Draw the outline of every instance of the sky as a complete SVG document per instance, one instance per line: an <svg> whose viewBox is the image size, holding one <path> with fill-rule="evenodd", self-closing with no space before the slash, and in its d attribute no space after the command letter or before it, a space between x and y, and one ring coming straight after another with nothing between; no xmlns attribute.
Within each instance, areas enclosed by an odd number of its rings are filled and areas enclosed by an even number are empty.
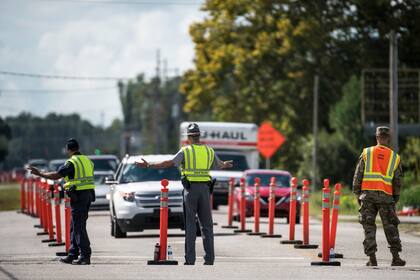
<svg viewBox="0 0 420 280"><path fill-rule="evenodd" d="M202 0L0 0L0 112L1 117L17 115L23 111L39 116L54 112L66 114L75 112L96 125L108 125L116 118L121 118L122 114L115 80L88 80L44 79L4 75L1 71L64 76L91 77L117 77L132 78L143 72L148 78L156 74L157 49L159 49L161 60L167 60L168 76L174 76L176 68L179 74L193 67L194 47L188 32L190 25L204 18L205 14L199 10ZM108 1L120 4L104 3Z"/></svg>

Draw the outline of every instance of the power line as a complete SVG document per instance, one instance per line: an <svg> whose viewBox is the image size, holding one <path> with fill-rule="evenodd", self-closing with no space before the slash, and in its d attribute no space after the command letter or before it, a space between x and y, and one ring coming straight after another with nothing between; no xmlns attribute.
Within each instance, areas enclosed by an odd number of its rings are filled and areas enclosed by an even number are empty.
<svg viewBox="0 0 420 280"><path fill-rule="evenodd" d="M185 1L117 1L95 0L36 0L34 1L49 2L53 2L60 3L58 2L67 3L65 2L70 3L91 4L101 4L122 5L168 5L166 6L172 5L193 6L198 6L202 4L202 3L197 2Z"/></svg>
<svg viewBox="0 0 420 280"><path fill-rule="evenodd" d="M52 79L73 80L80 80L91 81L95 80L100 81L115 81L128 80L135 79L132 77L106 77L108 76L103 77L83 76L77 76L55 75L44 74L30 73L24 73L20 72L4 71L0 70L0 75L14 76L23 77L33 78L44 79Z"/></svg>
<svg viewBox="0 0 420 280"><path fill-rule="evenodd" d="M61 93L82 92L93 92L102 91L115 90L118 88L115 86L113 87L101 87L91 88L61 89L9 89L1 89L0 87L0 96L1 94L2 93L34 93L38 94L51 93Z"/></svg>

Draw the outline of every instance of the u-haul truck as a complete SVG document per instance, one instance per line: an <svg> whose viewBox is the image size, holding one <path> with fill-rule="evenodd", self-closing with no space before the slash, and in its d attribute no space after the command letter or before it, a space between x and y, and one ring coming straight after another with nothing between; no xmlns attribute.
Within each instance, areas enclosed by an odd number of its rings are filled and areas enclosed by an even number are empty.
<svg viewBox="0 0 420 280"><path fill-rule="evenodd" d="M233 169L223 170L212 170L210 173L212 177L217 179L213 196L215 209L218 205L227 204L228 188L229 179L233 177L237 183L242 176L245 169L254 169L258 168L259 162L259 154L257 148L257 139L258 125L251 123L208 122L194 122L199 125L201 133L200 141L204 144L211 146L215 151L217 155L222 161L233 160L234 164ZM180 128L180 145L183 146L187 145L187 137L185 133L188 126L191 122L182 122Z"/></svg>

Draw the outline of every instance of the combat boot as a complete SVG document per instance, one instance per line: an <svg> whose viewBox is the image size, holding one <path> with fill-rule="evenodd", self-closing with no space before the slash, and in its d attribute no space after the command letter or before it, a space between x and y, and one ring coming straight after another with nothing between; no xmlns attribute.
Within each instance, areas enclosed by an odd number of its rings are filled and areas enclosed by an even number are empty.
<svg viewBox="0 0 420 280"><path fill-rule="evenodd" d="M406 261L402 260L400 257L398 252L396 253L392 253L393 257L392 261L391 266L404 266L406 265Z"/></svg>
<svg viewBox="0 0 420 280"><path fill-rule="evenodd" d="M369 256L369 260L366 264L366 266L378 266L376 256L377 255L373 254Z"/></svg>

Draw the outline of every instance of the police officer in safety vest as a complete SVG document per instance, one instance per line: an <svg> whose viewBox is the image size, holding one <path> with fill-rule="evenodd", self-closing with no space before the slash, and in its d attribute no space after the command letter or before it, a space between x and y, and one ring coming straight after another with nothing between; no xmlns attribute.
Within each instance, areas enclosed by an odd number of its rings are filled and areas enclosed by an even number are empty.
<svg viewBox="0 0 420 280"><path fill-rule="evenodd" d="M158 163L149 163L142 159L142 162L137 162L138 166L144 168L166 168L174 166L181 166L182 179L184 187L184 205L185 227L185 265L194 265L196 258L195 252L196 228L196 216L198 216L202 234L205 253L204 260L204 265L213 265L215 257L214 250L213 222L211 213L210 190L212 180L208 172L214 168L224 169L233 167L232 161L221 161L217 156L212 148L206 145L200 143L200 130L198 124L192 123L188 126L186 133L188 137L188 145L180 149L173 159Z"/></svg>
<svg viewBox="0 0 420 280"><path fill-rule="evenodd" d="M376 238L376 217L379 212L388 244L393 257L391 266L403 266L407 263L400 258L399 254L402 250L401 242L398 229L399 220L396 214L395 204L398 202L400 193L402 171L400 161L400 156L390 148L390 131L388 127L377 127L376 134L377 145L370 147L364 149L359 159L354 176L353 183L353 192L357 195L359 204L361 205L359 212L359 220L364 229L365 239L363 243L365 254L370 257L367 266L377 266L376 253L377 249Z"/></svg>
<svg viewBox="0 0 420 280"><path fill-rule="evenodd" d="M41 172L36 168L32 166L28 167L32 174L48 179L55 180L63 178L65 182L64 186L66 193L70 198L71 212L71 225L70 229L71 245L67 257L60 259L61 262L69 264L80 265L90 265L91 252L90 243L86 228L86 223L88 216L88 212L91 204L95 199L94 170L94 166L92 162L87 156L83 155L79 152L79 143L74 139L69 139L66 144L66 148L69 158L64 165L59 168L57 172Z"/></svg>

